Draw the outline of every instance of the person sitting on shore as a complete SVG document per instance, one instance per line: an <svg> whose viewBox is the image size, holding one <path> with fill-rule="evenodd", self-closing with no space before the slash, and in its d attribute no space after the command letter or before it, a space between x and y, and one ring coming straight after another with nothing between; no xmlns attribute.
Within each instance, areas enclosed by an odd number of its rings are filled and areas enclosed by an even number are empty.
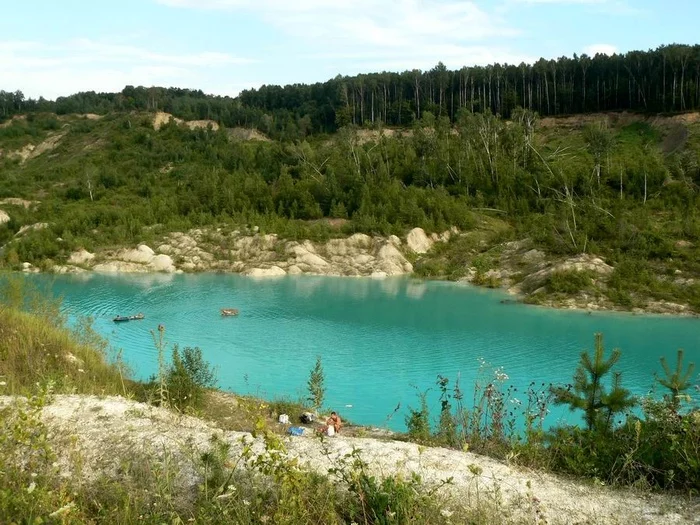
<svg viewBox="0 0 700 525"><path fill-rule="evenodd" d="M333 411L323 427L319 431L324 434L328 433L328 430L331 426L333 429L333 434L337 434L340 430L342 426L342 420L335 411Z"/></svg>

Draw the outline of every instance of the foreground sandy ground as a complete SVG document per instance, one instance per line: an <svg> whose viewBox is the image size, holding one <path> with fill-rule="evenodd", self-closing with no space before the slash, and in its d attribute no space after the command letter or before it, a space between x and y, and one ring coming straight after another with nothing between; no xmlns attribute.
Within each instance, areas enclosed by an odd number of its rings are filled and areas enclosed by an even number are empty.
<svg viewBox="0 0 700 525"><path fill-rule="evenodd" d="M452 497L460 503L497 505L506 521L512 520L553 524L673 524L700 523L700 498L691 499L618 490L576 482L552 475L513 466L476 454L440 448L428 448L408 443L368 438L348 437L341 434L324 440L314 437L284 437L289 456L298 457L302 467L324 474L355 449L359 449L362 458L377 475L385 475L418 473L428 486L434 486L451 477L453 482L446 490L452 491ZM55 443L66 475L79 475L84 481L106 472L115 472L126 458L149 457L178 463L183 486L194 487L197 481L191 462L196 453L210 448L213 435L230 444L232 460L241 454L245 442L252 444L255 454L263 450L262 441L242 432L223 431L199 419L117 397L73 396L56 396L51 404L44 408L42 416L50 431L51 440ZM71 458L81 457L80 473L76 472ZM0 405L8 403L10 398L0 398Z"/></svg>

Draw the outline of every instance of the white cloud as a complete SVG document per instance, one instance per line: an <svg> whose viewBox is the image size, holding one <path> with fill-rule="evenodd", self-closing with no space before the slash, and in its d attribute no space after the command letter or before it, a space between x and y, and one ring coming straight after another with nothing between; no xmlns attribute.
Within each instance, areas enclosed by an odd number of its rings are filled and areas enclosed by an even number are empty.
<svg viewBox="0 0 700 525"><path fill-rule="evenodd" d="M260 17L267 23L289 36L311 43L323 42L324 53L308 56L319 58L351 59L367 68L377 64L385 64L392 69L402 68L428 67L442 61L451 68L483 62L481 57L488 55L495 62L523 60L524 54L507 52L501 41L516 36L519 32L506 24L501 17L480 7L476 2L460 0L155 0L159 3L171 7L201 9L220 9L226 11L244 11ZM486 41L498 41L491 51L487 51Z"/></svg>
<svg viewBox="0 0 700 525"><path fill-rule="evenodd" d="M601 54L611 56L619 52L616 46L609 44L594 44L585 47L584 50L585 53L590 56L594 56L597 54Z"/></svg>
<svg viewBox="0 0 700 525"><path fill-rule="evenodd" d="M126 85L168 85L199 87L198 80L209 72L225 66L231 67L251 63L251 60L219 52L186 53L182 54L156 52L150 49L86 39L76 39L51 45L35 42L0 41L0 89L24 91L26 96L52 98L68 95L80 91L119 91Z"/></svg>
<svg viewBox="0 0 700 525"><path fill-rule="evenodd" d="M613 3L609 0L514 0L519 3L536 4L604 4Z"/></svg>
<svg viewBox="0 0 700 525"><path fill-rule="evenodd" d="M570 6L581 6L595 11L612 15L623 15L621 16L639 15L647 12L642 8L630 4L628 0L505 0L511 4L527 4L533 6L551 6L555 5Z"/></svg>

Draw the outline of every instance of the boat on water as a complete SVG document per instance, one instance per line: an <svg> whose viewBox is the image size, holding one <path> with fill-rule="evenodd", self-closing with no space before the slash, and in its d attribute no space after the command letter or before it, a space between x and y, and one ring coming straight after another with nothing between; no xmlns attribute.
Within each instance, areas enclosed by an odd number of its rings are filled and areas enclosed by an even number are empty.
<svg viewBox="0 0 700 525"><path fill-rule="evenodd" d="M239 310L234 308L223 308L219 311L221 312L221 316L225 317L228 316L235 316L239 315Z"/></svg>
<svg viewBox="0 0 700 525"><path fill-rule="evenodd" d="M142 312L138 314L129 316L117 316L112 320L115 322L126 322L134 320L141 320L145 318L145 316Z"/></svg>

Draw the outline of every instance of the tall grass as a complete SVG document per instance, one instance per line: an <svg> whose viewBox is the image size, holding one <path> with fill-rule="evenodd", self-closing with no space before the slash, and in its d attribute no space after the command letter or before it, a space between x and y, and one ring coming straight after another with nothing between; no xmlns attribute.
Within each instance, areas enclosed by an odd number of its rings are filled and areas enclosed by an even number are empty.
<svg viewBox="0 0 700 525"><path fill-rule="evenodd" d="M36 385L52 383L56 391L62 393L107 394L126 394L126 369L119 359L109 364L107 357L108 343L93 330L89 319L80 320L73 328L69 328L60 310L60 301L20 277L5 275L0 286L3 302L0 308L0 375L4 381L3 394L30 395L36 390Z"/></svg>

